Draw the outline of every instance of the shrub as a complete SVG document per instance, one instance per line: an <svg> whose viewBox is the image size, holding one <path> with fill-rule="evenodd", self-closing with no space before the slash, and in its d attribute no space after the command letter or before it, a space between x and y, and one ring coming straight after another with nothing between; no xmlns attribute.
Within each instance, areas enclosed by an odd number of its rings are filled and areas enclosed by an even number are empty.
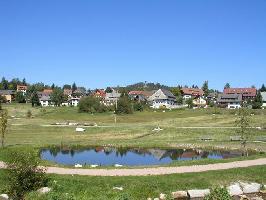
<svg viewBox="0 0 266 200"><path fill-rule="evenodd" d="M79 108L79 112L83 112L94 113L96 112L101 113L108 111L107 110L106 106L105 106L101 104L99 99L95 97L91 96L87 97L85 97L81 99L78 106Z"/></svg>
<svg viewBox="0 0 266 200"><path fill-rule="evenodd" d="M32 113L31 110L28 110L26 114L27 118L31 118L32 117Z"/></svg>
<svg viewBox="0 0 266 200"><path fill-rule="evenodd" d="M138 102L133 104L135 105L132 107L134 107L134 111L138 111L142 112L144 110L144 106L142 105L143 104Z"/></svg>
<svg viewBox="0 0 266 200"><path fill-rule="evenodd" d="M232 200L232 199L226 188L222 187L223 188L219 187L215 187L217 188L212 189L210 194L203 199L206 200Z"/></svg>
<svg viewBox="0 0 266 200"><path fill-rule="evenodd" d="M19 103L26 103L26 100L24 94L21 92L17 92L16 97L16 101Z"/></svg>
<svg viewBox="0 0 266 200"><path fill-rule="evenodd" d="M131 114L133 113L131 104L127 96L124 96L120 98L119 99L117 103L116 114Z"/></svg>
<svg viewBox="0 0 266 200"><path fill-rule="evenodd" d="M39 167L39 161L37 155L32 151L15 151L13 150L9 152L7 163L7 169L6 173L7 177L7 187L6 189L9 196L14 200L23 200L28 192L34 191L47 184L48 180L45 174L45 169Z"/></svg>

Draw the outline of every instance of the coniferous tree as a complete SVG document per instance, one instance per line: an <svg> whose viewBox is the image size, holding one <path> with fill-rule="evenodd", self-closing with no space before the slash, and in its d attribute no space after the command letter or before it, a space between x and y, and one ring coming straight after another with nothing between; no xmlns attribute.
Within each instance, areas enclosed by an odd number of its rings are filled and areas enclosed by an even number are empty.
<svg viewBox="0 0 266 200"><path fill-rule="evenodd" d="M77 86L75 82L72 84L72 92L76 91L77 90Z"/></svg>
<svg viewBox="0 0 266 200"><path fill-rule="evenodd" d="M24 78L23 77L22 83L24 86L27 85L26 79Z"/></svg>
<svg viewBox="0 0 266 200"><path fill-rule="evenodd" d="M202 89L204 91L204 95L207 96L208 96L209 92L208 80L207 82L206 80L203 84Z"/></svg>
<svg viewBox="0 0 266 200"><path fill-rule="evenodd" d="M226 83L224 87L224 89L228 89L231 88L230 84L228 83Z"/></svg>
<svg viewBox="0 0 266 200"><path fill-rule="evenodd" d="M259 90L253 102L252 103L252 108L255 109L260 109L262 107L263 103L263 101L262 96L260 91Z"/></svg>
<svg viewBox="0 0 266 200"><path fill-rule="evenodd" d="M6 77L3 77L1 82L2 88L3 90L7 90L8 88L8 81L4 78Z"/></svg>
<svg viewBox="0 0 266 200"><path fill-rule="evenodd" d="M264 84L263 84L260 90L260 92L266 92L266 88Z"/></svg>
<svg viewBox="0 0 266 200"><path fill-rule="evenodd" d="M26 100L24 95L23 92L17 92L16 97L16 101L19 103L26 103Z"/></svg>
<svg viewBox="0 0 266 200"><path fill-rule="evenodd" d="M32 107L37 106L41 105L40 104L39 98L36 90L34 89L31 94L31 99L30 99L32 106Z"/></svg>

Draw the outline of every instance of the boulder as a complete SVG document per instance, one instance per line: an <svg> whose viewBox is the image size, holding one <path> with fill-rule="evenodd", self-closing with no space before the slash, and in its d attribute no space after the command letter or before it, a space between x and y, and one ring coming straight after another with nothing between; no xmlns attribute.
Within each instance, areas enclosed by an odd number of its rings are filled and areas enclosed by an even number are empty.
<svg viewBox="0 0 266 200"><path fill-rule="evenodd" d="M116 167L123 167L123 165L117 164L113 165Z"/></svg>
<svg viewBox="0 0 266 200"><path fill-rule="evenodd" d="M1 194L0 196L0 200L8 200L9 198L7 194Z"/></svg>
<svg viewBox="0 0 266 200"><path fill-rule="evenodd" d="M256 193L260 192L261 186L260 184L256 183L246 183L240 182L240 185L243 189L243 193L248 194L252 193Z"/></svg>
<svg viewBox="0 0 266 200"><path fill-rule="evenodd" d="M82 165L78 164L75 164L75 168L82 168Z"/></svg>
<svg viewBox="0 0 266 200"><path fill-rule="evenodd" d="M175 191L177 192L173 192L172 195L173 199L176 200L187 200L188 198L188 193L185 191Z"/></svg>
<svg viewBox="0 0 266 200"><path fill-rule="evenodd" d="M122 191L124 190L123 187L113 187L113 190L117 190Z"/></svg>
<svg viewBox="0 0 266 200"><path fill-rule="evenodd" d="M76 132L84 132L86 130L83 128L76 128Z"/></svg>
<svg viewBox="0 0 266 200"><path fill-rule="evenodd" d="M234 183L236 184L231 185L228 187L227 188L228 191L231 196L236 196L244 194L243 193L242 189L241 188L239 183Z"/></svg>
<svg viewBox="0 0 266 200"><path fill-rule="evenodd" d="M167 196L166 194L160 194L160 195L159 199L162 200L166 200Z"/></svg>
<svg viewBox="0 0 266 200"><path fill-rule="evenodd" d="M190 198L203 198L208 195L210 194L210 189L207 189L203 190L188 190L188 194Z"/></svg>
<svg viewBox="0 0 266 200"><path fill-rule="evenodd" d="M250 199L252 200L265 200L261 197L254 197L252 198Z"/></svg>
<svg viewBox="0 0 266 200"><path fill-rule="evenodd" d="M44 188L40 188L37 192L41 194L45 194L50 192L51 190L51 188L47 187L42 187Z"/></svg>

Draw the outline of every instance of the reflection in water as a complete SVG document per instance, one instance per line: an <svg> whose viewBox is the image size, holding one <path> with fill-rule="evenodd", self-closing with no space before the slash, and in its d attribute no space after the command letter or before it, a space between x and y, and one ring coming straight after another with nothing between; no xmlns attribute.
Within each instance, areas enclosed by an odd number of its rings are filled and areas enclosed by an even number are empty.
<svg viewBox="0 0 266 200"><path fill-rule="evenodd" d="M91 148L65 148L53 147L55 148L43 149L41 152L41 159L46 160L52 161L59 164L70 165L74 165L77 163L84 165L85 164L95 164L105 166L110 166L115 164L119 164L129 166L152 165L166 164L170 163L174 161L185 160L196 160L209 158L210 159L224 159L238 157L242 156L241 151L208 151L193 149L148 149L130 148L132 149L124 148L101 147Z"/></svg>

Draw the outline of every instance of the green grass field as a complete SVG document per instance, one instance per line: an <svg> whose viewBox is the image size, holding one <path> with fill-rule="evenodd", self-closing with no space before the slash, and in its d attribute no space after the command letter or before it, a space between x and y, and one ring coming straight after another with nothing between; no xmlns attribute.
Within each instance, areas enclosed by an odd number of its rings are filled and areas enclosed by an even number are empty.
<svg viewBox="0 0 266 200"><path fill-rule="evenodd" d="M117 116L117 124L114 123L114 115L110 113L96 114L78 113L77 108L33 108L29 105L10 104L12 105L2 105L9 111L9 120L8 133L6 139L6 149L0 151L0 159L4 160L6 152L11 148L33 148L37 149L52 145L69 145L73 146L78 145L86 146L93 145L103 145L141 147L159 147L163 148L188 147L217 148L240 148L240 142L230 142L230 136L239 135L235 127L236 111L218 110L219 114L213 115L214 109L194 110L187 110L187 109L163 112L161 111L154 112L152 111L138 112L131 115ZM266 180L266 166L261 166L243 169L237 169L215 172L210 172L190 174L160 176L138 177L96 177L64 176L51 175L51 180L57 180L62 187L62 192L68 192L73 194L78 199L117 199L120 194L127 194L137 200L151 197L155 198L162 192L167 193L182 189L205 188L217 184L227 184L232 181L245 180L260 182L265 184ZM248 143L248 148L266 152L266 143L261 143L253 142L259 137L266 137L266 129L260 130L253 128L250 131L250 137ZM51 124L66 121L70 122L97 123L98 127L87 127L85 133L75 133L75 127L60 127L50 126ZM262 110L258 110L250 117L252 127L266 127L266 111ZM122 192L118 192L111 189L115 186L122 186L126 189ZM3 169L0 172L0 187L3 188L4 184ZM196 161L192 164L200 164L219 162L225 161L207 161ZM212 137L213 141L204 142L199 139L204 136ZM29 119L25 116L28 110L32 110L33 118ZM159 126L164 130L160 132L152 132L152 129ZM44 199L46 198L36 197L34 193L29 199ZM184 162L189 166L193 163ZM178 162L173 165L183 165Z"/></svg>

